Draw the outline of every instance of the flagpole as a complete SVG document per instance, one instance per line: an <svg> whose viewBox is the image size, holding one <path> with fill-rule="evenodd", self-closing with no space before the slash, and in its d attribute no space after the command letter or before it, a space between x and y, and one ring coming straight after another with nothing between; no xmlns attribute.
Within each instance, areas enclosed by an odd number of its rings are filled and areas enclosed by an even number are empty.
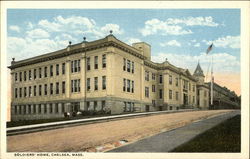
<svg viewBox="0 0 250 159"><path fill-rule="evenodd" d="M212 58L211 63L211 106L213 106L213 56L211 53L211 60Z"/></svg>

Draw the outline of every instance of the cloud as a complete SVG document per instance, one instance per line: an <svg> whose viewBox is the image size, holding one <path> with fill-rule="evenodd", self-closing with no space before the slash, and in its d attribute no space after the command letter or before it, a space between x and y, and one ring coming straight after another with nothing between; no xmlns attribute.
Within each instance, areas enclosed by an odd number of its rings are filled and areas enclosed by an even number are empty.
<svg viewBox="0 0 250 159"><path fill-rule="evenodd" d="M210 16L206 17L202 17L200 16L198 17L190 17L178 19L168 18L166 21L167 24L183 24L187 26L204 26L215 27L219 25L219 24L214 22L212 17Z"/></svg>
<svg viewBox="0 0 250 159"><path fill-rule="evenodd" d="M210 45L212 43L213 43L215 47L231 48L237 49L235 48L240 48L240 36L224 36L226 37L221 37L213 41L202 40L202 42L207 43L205 44Z"/></svg>
<svg viewBox="0 0 250 159"><path fill-rule="evenodd" d="M194 33L190 30L186 30L181 27L182 26L174 25L170 25L163 21L161 21L157 19L153 19L145 22L145 24L144 28L138 30L144 36L152 35L155 34L159 33L161 35L180 35L190 34Z"/></svg>
<svg viewBox="0 0 250 159"><path fill-rule="evenodd" d="M196 43L195 45L194 43L194 47L200 47L200 43Z"/></svg>
<svg viewBox="0 0 250 159"><path fill-rule="evenodd" d="M101 38L102 38L109 34L109 31L112 30L114 35L119 35L124 33L124 31L118 24L114 24L110 23L103 26L98 26L95 21L95 20L85 17L79 16L72 16L68 17L59 16L55 17L54 17L52 21L50 21L46 19L41 20L38 22L38 26L44 29L49 32L55 32L60 33L58 32L68 33L72 35L77 35L81 34L82 35L87 36L88 39Z"/></svg>
<svg viewBox="0 0 250 159"><path fill-rule="evenodd" d="M178 18L169 18L164 21L160 20L155 18L156 19L147 20L145 23L145 24L144 28L139 29L139 32L144 36L153 35L158 33L161 35L179 35L192 34L193 32L189 29L184 29L184 27L189 26L200 26L215 27L219 25L218 23L214 22L212 16L204 17L198 16L200 17L196 17Z"/></svg>
<svg viewBox="0 0 250 159"><path fill-rule="evenodd" d="M26 32L28 37L31 38L46 38L50 37L49 33L47 31L40 29L33 29L35 30L28 31Z"/></svg>
<svg viewBox="0 0 250 159"><path fill-rule="evenodd" d="M11 58L14 57L15 57L17 61L28 58L43 54L58 50L66 47L68 43L68 41L64 41L60 40L59 41L51 39L33 39L26 37L27 38L9 37L7 39L7 46L8 58L8 62L10 62Z"/></svg>
<svg viewBox="0 0 250 159"><path fill-rule="evenodd" d="M127 41L128 44L131 45L134 43L141 42L141 40L137 38L129 38Z"/></svg>
<svg viewBox="0 0 250 159"><path fill-rule="evenodd" d="M19 27L15 25L11 25L10 27L9 25L9 29L13 31L20 32L20 28Z"/></svg>
<svg viewBox="0 0 250 159"><path fill-rule="evenodd" d="M207 69L211 62L211 57L210 55L206 55L206 53L201 53L198 55L194 56L186 54L166 53L159 53L158 55L154 56L152 56L152 61L160 63L165 61L163 60L167 58L170 63L178 67L185 68L187 68L193 72L197 65L198 61L200 61L200 63L203 69L204 73L207 73ZM240 62L236 57L231 55L227 53L214 53L213 56L213 64L214 72L239 72L240 70Z"/></svg>
<svg viewBox="0 0 250 159"><path fill-rule="evenodd" d="M118 34L123 34L124 32L125 31L121 30L119 25L115 24L106 24L106 25L100 28L100 29L102 32L107 34L107 32L108 34L111 29L113 32L113 33Z"/></svg>
<svg viewBox="0 0 250 159"><path fill-rule="evenodd" d="M160 46L164 47L167 46L175 46L180 47L181 45L181 43L175 40L172 40L164 43L160 43Z"/></svg>

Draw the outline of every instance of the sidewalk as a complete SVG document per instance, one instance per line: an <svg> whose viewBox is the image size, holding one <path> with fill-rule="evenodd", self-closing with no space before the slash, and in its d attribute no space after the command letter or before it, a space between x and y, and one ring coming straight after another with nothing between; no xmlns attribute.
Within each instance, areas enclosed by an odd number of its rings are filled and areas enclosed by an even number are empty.
<svg viewBox="0 0 250 159"><path fill-rule="evenodd" d="M234 112L223 114L215 117L211 117L207 119L200 121L195 122L180 128L158 134L154 136L141 140L138 141L134 143L117 148L109 151L110 152L168 152L172 150L178 146L189 141L198 135L213 127L226 120L233 117L234 116L240 114L240 111L234 111Z"/></svg>

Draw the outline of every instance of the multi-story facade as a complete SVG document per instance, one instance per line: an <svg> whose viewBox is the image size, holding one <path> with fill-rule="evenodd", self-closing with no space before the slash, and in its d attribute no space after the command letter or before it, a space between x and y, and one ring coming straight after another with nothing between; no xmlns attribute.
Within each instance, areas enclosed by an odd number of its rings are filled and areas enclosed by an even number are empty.
<svg viewBox="0 0 250 159"><path fill-rule="evenodd" d="M162 63L155 63L151 61L151 46L144 42L136 43L131 46L120 41L111 34L102 39L90 42L84 41L74 45L69 44L65 49L19 61L13 60L9 68L11 69L12 85L11 120L25 120L63 117L64 112L88 111L90 110L97 111L101 110L115 114L119 114L125 112L141 112L146 111L169 110L184 108L197 108L197 101L200 108L208 108L208 105L200 101L208 102L208 95L203 94L196 91L208 91L203 78L203 83L199 83L199 78L190 74L189 70L176 67L170 64L167 60Z"/></svg>
<svg viewBox="0 0 250 159"><path fill-rule="evenodd" d="M240 97L238 97L235 93L235 92L229 90L228 88L224 87L221 86L216 83L213 83L213 105L210 105L210 108L213 109L240 109L241 107L241 101ZM209 87L211 86L211 82L207 83L209 85ZM211 98L211 93L209 95Z"/></svg>

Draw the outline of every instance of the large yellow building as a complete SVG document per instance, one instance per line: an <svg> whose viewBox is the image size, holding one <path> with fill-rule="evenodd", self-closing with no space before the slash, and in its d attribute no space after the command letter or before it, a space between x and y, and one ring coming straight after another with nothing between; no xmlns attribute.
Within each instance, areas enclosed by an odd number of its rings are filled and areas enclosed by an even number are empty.
<svg viewBox="0 0 250 159"><path fill-rule="evenodd" d="M13 60L10 67L12 78L12 85L11 120L25 120L63 117L63 112L84 111L92 110L97 111L101 110L115 114L120 114L124 112L136 112L166 110L171 110L183 108L202 108L207 109L209 106L208 86L204 84L204 77L196 73L193 75L186 69L179 68L170 64L167 60L162 63L155 63L151 61L151 46L144 42L136 43L131 46L117 39L111 34L104 38L99 40L89 42L85 41L74 45L69 44L67 48L50 53L19 61Z"/></svg>

